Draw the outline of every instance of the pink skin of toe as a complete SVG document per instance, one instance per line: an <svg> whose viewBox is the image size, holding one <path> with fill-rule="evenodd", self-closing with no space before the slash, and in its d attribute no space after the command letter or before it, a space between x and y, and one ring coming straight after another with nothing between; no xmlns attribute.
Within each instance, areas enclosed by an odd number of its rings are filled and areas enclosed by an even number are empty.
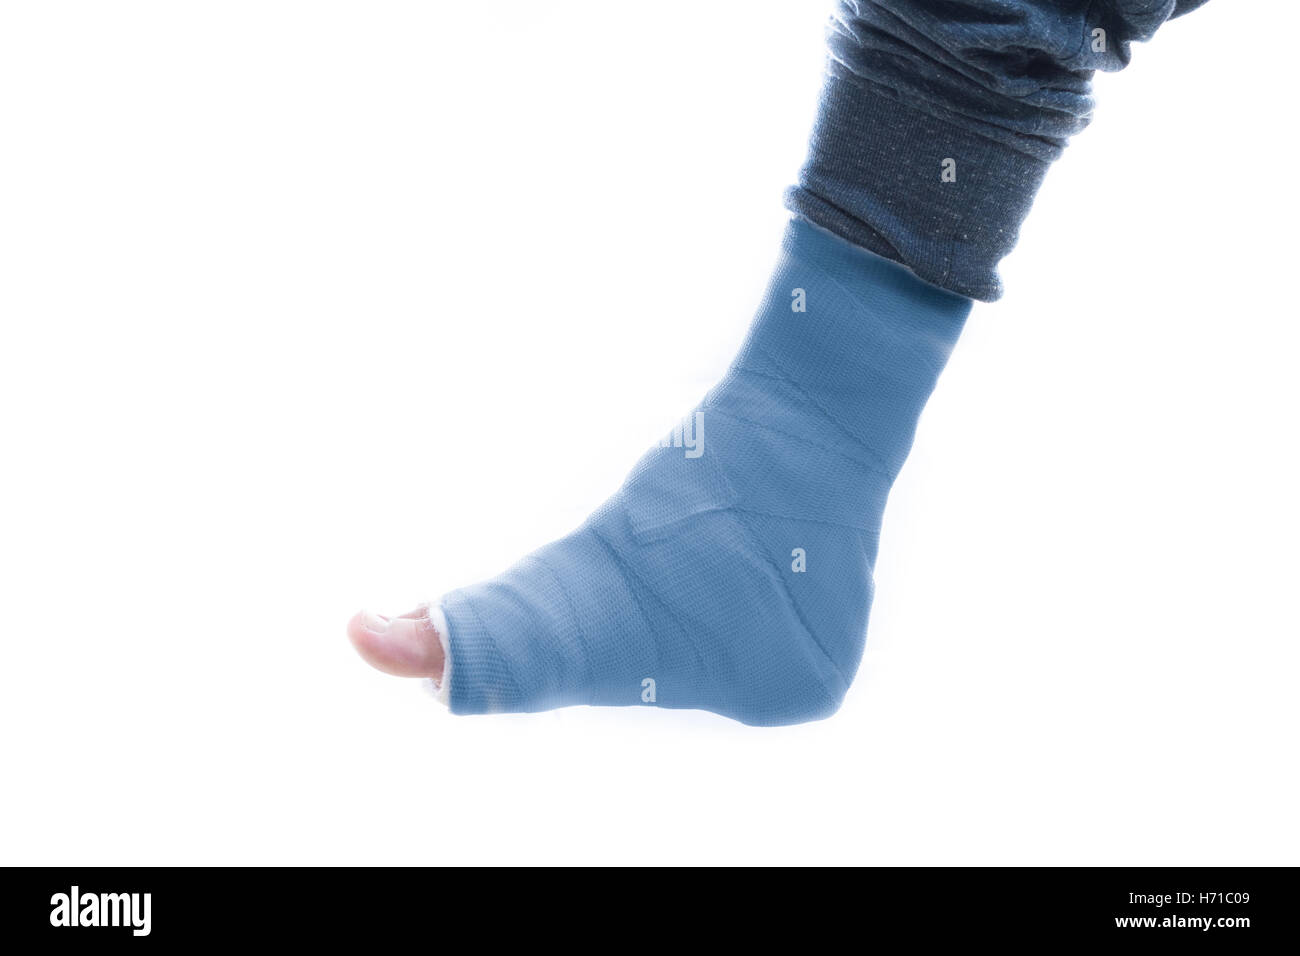
<svg viewBox="0 0 1300 956"><path fill-rule="evenodd" d="M357 613L348 624L348 636L359 653L370 665L383 672L400 677L427 678L433 682L435 695L445 700L448 683L444 678L447 667L446 625L439 607L426 605L400 616L391 618L364 610Z"/></svg>

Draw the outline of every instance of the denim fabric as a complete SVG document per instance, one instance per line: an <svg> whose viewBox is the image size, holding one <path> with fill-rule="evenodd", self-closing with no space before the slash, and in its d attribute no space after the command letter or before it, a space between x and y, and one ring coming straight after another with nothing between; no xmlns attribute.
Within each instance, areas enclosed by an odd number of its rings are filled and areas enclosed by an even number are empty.
<svg viewBox="0 0 1300 956"><path fill-rule="evenodd" d="M1047 170L1071 136L1087 125L1092 111L1091 79L1095 70L1119 70L1129 62L1132 42L1149 39L1165 21L1203 4L1202 0L840 0L830 25L828 76L807 160L797 185L786 194L789 208L850 241L910 267L921 279L974 299L993 300L1002 294L996 265L1014 246L1020 225Z"/></svg>

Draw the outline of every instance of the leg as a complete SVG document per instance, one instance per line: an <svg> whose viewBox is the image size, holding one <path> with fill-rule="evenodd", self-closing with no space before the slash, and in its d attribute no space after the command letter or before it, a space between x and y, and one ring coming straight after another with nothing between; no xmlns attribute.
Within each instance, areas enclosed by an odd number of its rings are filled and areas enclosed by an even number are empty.
<svg viewBox="0 0 1300 956"><path fill-rule="evenodd" d="M670 438L644 456L621 489L572 534L529 555L498 578L445 596L437 605L391 620L360 614L348 629L362 655L388 673L435 678L456 713L539 710L574 704L643 704L706 709L752 724L788 723L828 716L842 700L862 654L881 516L890 487L910 448L916 423L974 300L999 296L997 272L1049 164L1088 118L1090 71L1127 63L1129 45L1193 3L1166 2L1156 13L1132 3L969 2L948 4L941 18L926 3L884 0L842 3L832 23L830 70L807 164L786 201L797 215L748 339L727 374Z"/></svg>

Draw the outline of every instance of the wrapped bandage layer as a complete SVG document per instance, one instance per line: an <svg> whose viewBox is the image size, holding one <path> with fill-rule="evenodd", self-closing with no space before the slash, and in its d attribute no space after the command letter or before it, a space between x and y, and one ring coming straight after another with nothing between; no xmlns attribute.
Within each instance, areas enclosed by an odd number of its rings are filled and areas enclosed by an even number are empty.
<svg viewBox="0 0 1300 956"><path fill-rule="evenodd" d="M447 594L440 602L448 634L450 707L458 714L534 711L580 704L700 708L758 726L820 719L837 710L857 669L863 651L881 519L889 489L911 446L916 423L968 315L971 300L925 283L904 268L796 218L788 227L781 257L747 340L727 373L674 433L642 458L622 487L577 530L527 556L499 577Z"/></svg>

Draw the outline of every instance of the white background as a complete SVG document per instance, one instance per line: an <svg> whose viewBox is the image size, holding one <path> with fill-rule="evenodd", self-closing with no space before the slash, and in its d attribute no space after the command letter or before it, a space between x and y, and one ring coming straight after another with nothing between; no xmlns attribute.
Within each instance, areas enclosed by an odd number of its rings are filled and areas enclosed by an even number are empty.
<svg viewBox="0 0 1300 956"><path fill-rule="evenodd" d="M0 5L0 623L0 862L50 864L648 862L1248 864L1300 862L1297 672L1300 660L1296 254L1295 4L1218 2L1167 26L1124 73L1098 79L1099 116L1052 172L1004 274L1009 294L974 311L889 504L865 660L841 713L815 725L757 731L702 713L576 709L532 717L452 718L408 683L366 669L344 639L344 622L362 605L393 614L496 571L577 523L723 371L762 292L785 219L779 196L799 168L820 82L824 9L808 3L368 3L227 1Z"/></svg>

